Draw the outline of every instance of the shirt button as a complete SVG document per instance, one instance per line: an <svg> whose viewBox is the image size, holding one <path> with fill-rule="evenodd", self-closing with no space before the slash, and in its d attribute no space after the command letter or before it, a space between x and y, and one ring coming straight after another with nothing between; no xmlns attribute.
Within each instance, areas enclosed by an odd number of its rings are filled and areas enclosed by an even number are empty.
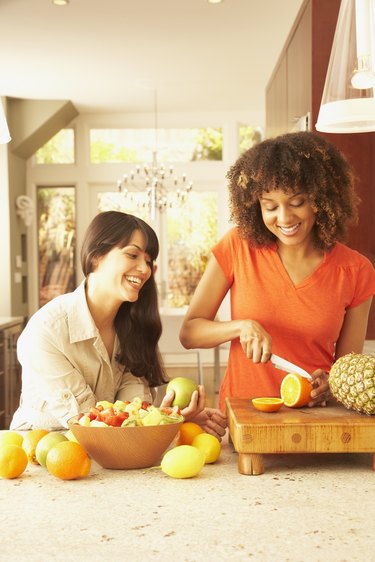
<svg viewBox="0 0 375 562"><path fill-rule="evenodd" d="M70 399L71 395L71 393L69 392L64 392L63 395L63 399L68 400Z"/></svg>

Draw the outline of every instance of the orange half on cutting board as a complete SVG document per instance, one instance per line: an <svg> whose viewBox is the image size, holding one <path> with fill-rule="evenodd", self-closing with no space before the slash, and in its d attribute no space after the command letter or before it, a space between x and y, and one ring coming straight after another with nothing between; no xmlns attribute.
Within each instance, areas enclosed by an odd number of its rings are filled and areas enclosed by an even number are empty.
<svg viewBox="0 0 375 562"><path fill-rule="evenodd" d="M252 403L256 409L265 412L274 412L280 409L284 403L283 399L274 397L261 397L252 399Z"/></svg>
<svg viewBox="0 0 375 562"><path fill-rule="evenodd" d="M312 383L306 378L294 373L288 373L282 381L280 389L280 395L284 402L285 406L295 408L306 406L311 400Z"/></svg>

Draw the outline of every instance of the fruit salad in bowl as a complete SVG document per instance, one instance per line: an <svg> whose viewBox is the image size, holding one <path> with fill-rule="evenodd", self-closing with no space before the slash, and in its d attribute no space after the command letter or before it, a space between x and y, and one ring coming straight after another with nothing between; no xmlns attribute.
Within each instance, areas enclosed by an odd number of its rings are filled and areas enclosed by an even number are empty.
<svg viewBox="0 0 375 562"><path fill-rule="evenodd" d="M183 419L178 406L159 408L136 397L133 401L123 401L117 400L114 404L103 400L96 403L95 407L90 408L89 412L79 414L76 419L77 423L83 426L98 427L138 427L154 425L162 425L181 422Z"/></svg>
<svg viewBox="0 0 375 562"><path fill-rule="evenodd" d="M75 438L86 450L91 457L104 468L123 469L143 468L152 466L160 462L161 457L175 439L184 420L178 407L159 408L136 397L132 402L117 401L113 403L103 401L99 402L87 412L75 416L68 421L69 428Z"/></svg>

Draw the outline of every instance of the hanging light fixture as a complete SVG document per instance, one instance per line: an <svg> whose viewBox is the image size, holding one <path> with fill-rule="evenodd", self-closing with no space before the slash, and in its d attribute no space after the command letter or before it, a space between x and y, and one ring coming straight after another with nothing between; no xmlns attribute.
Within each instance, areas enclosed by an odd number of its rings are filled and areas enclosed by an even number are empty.
<svg viewBox="0 0 375 562"><path fill-rule="evenodd" d="M11 139L7 123L5 116L5 114L2 103L1 98L0 99L0 144L4 144L8 143Z"/></svg>
<svg viewBox="0 0 375 562"><path fill-rule="evenodd" d="M316 127L317 131L332 133L375 132L375 0L341 0L340 9L331 52L324 89Z"/></svg>
<svg viewBox="0 0 375 562"><path fill-rule="evenodd" d="M151 221L155 220L158 213L166 211L168 207L179 206L184 204L193 186L192 182L188 180L185 174L180 178L175 175L173 166L165 167L164 164L159 164L157 159L158 133L157 92L155 88L154 93L154 121L155 143L152 155L152 164L147 164L139 165L132 171L128 174L124 174L121 180L118 180L118 190L127 198L132 198L133 192L143 193L146 195L145 202L139 203L139 207L147 208ZM170 196L172 193L174 196L172 201Z"/></svg>

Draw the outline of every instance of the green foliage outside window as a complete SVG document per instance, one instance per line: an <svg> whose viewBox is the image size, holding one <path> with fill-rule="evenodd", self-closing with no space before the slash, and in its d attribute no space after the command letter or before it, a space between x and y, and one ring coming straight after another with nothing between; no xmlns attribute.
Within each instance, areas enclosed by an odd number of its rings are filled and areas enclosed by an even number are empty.
<svg viewBox="0 0 375 562"><path fill-rule="evenodd" d="M39 301L40 307L56 296L74 290L76 283L75 252L76 243L75 238L76 229L75 214L75 187L39 187L37 191L38 242L39 256Z"/></svg>
<svg viewBox="0 0 375 562"><path fill-rule="evenodd" d="M202 160L213 160L218 161L222 160L222 156L223 136L222 129L202 128L197 131L195 139L195 147L193 151L192 158L193 161Z"/></svg>
<svg viewBox="0 0 375 562"><path fill-rule="evenodd" d="M35 153L35 164L72 164L75 160L75 156L74 144L75 142L73 129L62 129L55 135Z"/></svg>
<svg viewBox="0 0 375 562"><path fill-rule="evenodd" d="M211 254L211 249L217 240L217 193L211 192L192 192L182 208L172 208L168 210L168 291L167 300L170 307L183 307L189 304L198 283L205 269Z"/></svg>
<svg viewBox="0 0 375 562"><path fill-rule="evenodd" d="M240 126L239 131L239 150L240 154L241 154L250 148L255 144L261 142L262 138L261 132L260 132L259 128L255 128L251 126Z"/></svg>
<svg viewBox="0 0 375 562"><path fill-rule="evenodd" d="M152 129L90 129L90 159L93 164L106 163L129 162L137 163L152 162L153 154L156 148L159 163L174 162L185 162L201 160L222 160L222 146L223 138L222 129L206 128L197 129L161 129L156 132Z"/></svg>

